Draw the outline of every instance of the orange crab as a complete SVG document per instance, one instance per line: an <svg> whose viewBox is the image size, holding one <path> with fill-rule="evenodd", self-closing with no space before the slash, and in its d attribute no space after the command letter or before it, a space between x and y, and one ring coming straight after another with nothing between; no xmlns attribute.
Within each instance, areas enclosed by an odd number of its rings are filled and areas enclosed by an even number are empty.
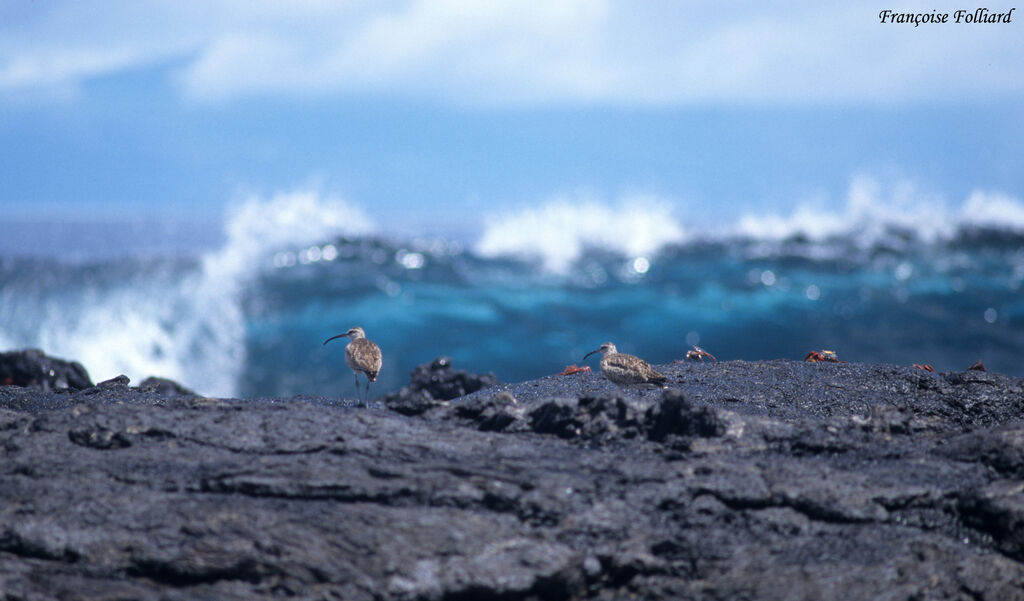
<svg viewBox="0 0 1024 601"><path fill-rule="evenodd" d="M845 361L840 361L834 351L828 350L822 350L820 351L811 351L805 356L804 361L811 362L826 362L845 363Z"/></svg>
<svg viewBox="0 0 1024 601"><path fill-rule="evenodd" d="M935 371L933 367L929 364L912 364L912 367L920 369L926 371L930 372L934 372Z"/></svg>
<svg viewBox="0 0 1024 601"><path fill-rule="evenodd" d="M569 375L577 373L590 373L592 369L588 366L584 366L580 367L574 364L573 365L567 366L564 371L559 373L558 375Z"/></svg>

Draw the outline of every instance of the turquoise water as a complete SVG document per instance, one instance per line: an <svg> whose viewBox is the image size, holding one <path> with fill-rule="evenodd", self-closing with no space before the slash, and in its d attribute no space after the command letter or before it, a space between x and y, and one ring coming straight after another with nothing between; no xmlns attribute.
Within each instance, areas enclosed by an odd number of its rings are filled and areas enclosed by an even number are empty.
<svg viewBox="0 0 1024 601"><path fill-rule="evenodd" d="M679 360L696 343L721 359L800 359L811 349L833 349L843 361L931 364L938 370L960 370L981 358L989 369L1024 377L1024 228L1012 223L947 220L942 229L908 224L879 214L841 224L792 218L781 227L777 219L749 220L730 230L693 232L657 213L607 214L579 222L559 216L554 208L532 215L510 215L487 224L476 242L384 234L337 207L283 201L230 216L222 239L196 252L104 252L87 258L10 252L0 259L0 350L35 346L51 354L81 361L96 381L124 373L136 381L152 374L175 379L203 394L246 397L302 394L353 395L352 378L343 361L343 342L322 346L324 339L359 324L384 351L385 362L373 395L398 390L416 365L447 354L458 368L493 372L504 382L555 374L607 340L656 364ZM562 224L545 233L544 219Z"/></svg>

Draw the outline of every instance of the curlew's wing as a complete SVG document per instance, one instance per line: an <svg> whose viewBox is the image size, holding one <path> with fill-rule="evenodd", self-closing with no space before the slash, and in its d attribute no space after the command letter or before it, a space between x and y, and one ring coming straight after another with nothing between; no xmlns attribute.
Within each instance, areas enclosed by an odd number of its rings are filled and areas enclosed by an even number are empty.
<svg viewBox="0 0 1024 601"><path fill-rule="evenodd" d="M353 369L365 372L371 381L375 381L377 375L382 366L382 355L378 345L367 339L363 338L354 340L347 345L346 350L346 363Z"/></svg>
<svg viewBox="0 0 1024 601"><path fill-rule="evenodd" d="M666 377L655 370L643 360L635 356L622 353L616 353L605 356L602 361L602 370L609 372L612 377L619 381L634 383L660 383L666 381Z"/></svg>

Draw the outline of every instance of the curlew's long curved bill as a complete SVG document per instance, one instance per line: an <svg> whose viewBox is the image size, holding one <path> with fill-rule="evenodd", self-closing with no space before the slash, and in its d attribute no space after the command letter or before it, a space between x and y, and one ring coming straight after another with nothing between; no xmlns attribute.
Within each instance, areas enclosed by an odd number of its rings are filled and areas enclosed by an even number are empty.
<svg viewBox="0 0 1024 601"><path fill-rule="evenodd" d="M345 333L341 334L331 337L324 341L323 345L325 345L329 342L336 339L346 337L349 335L349 331Z"/></svg>
<svg viewBox="0 0 1024 601"><path fill-rule="evenodd" d="M583 358L583 360L585 360L590 356L601 351L603 349L599 348L598 348L586 354Z"/></svg>

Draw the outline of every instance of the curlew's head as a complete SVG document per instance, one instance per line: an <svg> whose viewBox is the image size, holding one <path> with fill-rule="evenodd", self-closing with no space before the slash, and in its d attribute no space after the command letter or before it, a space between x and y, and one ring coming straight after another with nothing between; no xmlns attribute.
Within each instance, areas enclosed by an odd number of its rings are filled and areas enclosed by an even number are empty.
<svg viewBox="0 0 1024 601"><path fill-rule="evenodd" d="M589 357L589 356L599 352L604 356L610 354L618 353L615 344L611 342L607 342L602 344L599 348L592 351L588 353L584 356L584 360Z"/></svg>
<svg viewBox="0 0 1024 601"><path fill-rule="evenodd" d="M324 341L323 345L325 345L329 342L336 339L345 337L349 337L351 340L355 340L365 338L365 333L362 328L357 326L350 329L346 332L332 337Z"/></svg>

